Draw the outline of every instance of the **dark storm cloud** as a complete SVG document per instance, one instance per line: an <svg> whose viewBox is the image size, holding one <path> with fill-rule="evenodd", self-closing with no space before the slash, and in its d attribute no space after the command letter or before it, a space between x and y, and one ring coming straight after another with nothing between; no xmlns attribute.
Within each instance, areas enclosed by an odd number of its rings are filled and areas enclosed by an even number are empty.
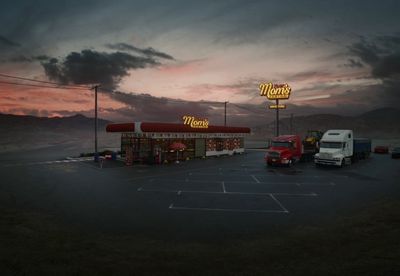
<svg viewBox="0 0 400 276"><path fill-rule="evenodd" d="M144 49L133 46L126 43L116 43L114 44L106 44L105 46L110 49L114 50L125 51L131 51L151 57L155 57L172 60L174 59L172 56L162 52L158 51L151 47L145 48Z"/></svg>
<svg viewBox="0 0 400 276"><path fill-rule="evenodd" d="M40 62L50 60L51 58L45 55L32 56L30 57L20 54L21 55L12 56L6 59L1 60L1 62L21 63L29 63L33 62L40 61Z"/></svg>
<svg viewBox="0 0 400 276"><path fill-rule="evenodd" d="M41 63L49 79L63 83L86 84L100 83L104 88L115 89L123 77L129 75L129 70L136 69L145 68L149 66L154 66L159 64L156 60L150 57L146 57L134 56L126 53L120 52L111 53L99 52L92 50L83 50L80 52L72 52L66 56L62 61L55 58L43 61Z"/></svg>
<svg viewBox="0 0 400 276"><path fill-rule="evenodd" d="M119 92L114 92L108 95L115 100L125 104L128 107L121 108L113 110L123 116L132 118L132 120L163 121L161 122L178 122L184 114L191 114L195 116L208 116L213 108L208 104L203 104L200 102L188 102L166 98L160 98L152 96L148 94L130 94Z"/></svg>
<svg viewBox="0 0 400 276"><path fill-rule="evenodd" d="M374 76L381 78L391 78L400 77L400 52L398 52L383 57L375 64L374 64L372 72Z"/></svg>
<svg viewBox="0 0 400 276"><path fill-rule="evenodd" d="M374 87L374 92L370 91L368 94L375 96L369 100L379 102L391 106L397 106L400 102L400 52L400 35L396 34L397 35L374 37L368 40L363 38L349 47L350 54L357 57L365 64L371 68L371 77L382 80L382 84Z"/></svg>
<svg viewBox="0 0 400 276"><path fill-rule="evenodd" d="M23 55L19 55L17 56L11 57L7 60L6 61L14 63L19 63L32 62L32 59Z"/></svg>
<svg viewBox="0 0 400 276"><path fill-rule="evenodd" d="M5 37L0 35L0 48L3 47L17 47L21 46L20 44L10 40L11 39L9 39Z"/></svg>
<svg viewBox="0 0 400 276"><path fill-rule="evenodd" d="M363 65L360 61L350 58L349 57L348 62L349 63L345 64L346 67L359 68L363 67Z"/></svg>
<svg viewBox="0 0 400 276"><path fill-rule="evenodd" d="M372 68L371 72L373 77L380 78L390 78L398 76L400 73L400 35L395 36L380 36L372 39L372 41L369 41L363 38L349 47L350 53L356 56L363 62L368 65ZM350 57L349 61L353 60Z"/></svg>

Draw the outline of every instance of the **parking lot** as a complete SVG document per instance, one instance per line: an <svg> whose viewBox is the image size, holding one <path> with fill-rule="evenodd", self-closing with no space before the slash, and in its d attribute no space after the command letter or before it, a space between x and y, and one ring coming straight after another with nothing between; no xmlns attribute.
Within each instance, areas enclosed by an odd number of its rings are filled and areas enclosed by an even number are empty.
<svg viewBox="0 0 400 276"><path fill-rule="evenodd" d="M2 203L16 207L48 213L63 221L74 224L79 227L119 233L126 233L172 239L218 239L231 236L265 233L272 230L279 231L295 224L312 224L326 221L335 216L347 214L353 210L365 207L373 199L398 194L400 190L396 180L399 176L400 163L386 155L373 155L370 159L342 168L315 168L312 163L299 163L291 168L279 167L267 168L263 159L264 152L260 150L249 150L246 154L206 159L193 160L176 164L158 166L136 165L129 167L114 161L106 161L102 169L91 161L81 159L59 160L30 160L26 163L22 160L17 163L3 160L0 164L0 169L4 180L0 187Z"/></svg>

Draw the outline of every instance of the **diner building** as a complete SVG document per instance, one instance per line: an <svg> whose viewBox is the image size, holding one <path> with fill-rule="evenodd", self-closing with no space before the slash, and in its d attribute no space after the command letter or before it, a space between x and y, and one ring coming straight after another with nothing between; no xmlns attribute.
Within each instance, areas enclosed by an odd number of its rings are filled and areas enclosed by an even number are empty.
<svg viewBox="0 0 400 276"><path fill-rule="evenodd" d="M190 121L186 120L183 124L148 122L141 122L113 124L106 125L106 132L117 132L121 133L121 154L129 165L135 162L150 163L161 163L213 156L239 154L244 152L244 137L251 132L249 127L216 126L208 125L208 121L203 122L199 121Z"/></svg>

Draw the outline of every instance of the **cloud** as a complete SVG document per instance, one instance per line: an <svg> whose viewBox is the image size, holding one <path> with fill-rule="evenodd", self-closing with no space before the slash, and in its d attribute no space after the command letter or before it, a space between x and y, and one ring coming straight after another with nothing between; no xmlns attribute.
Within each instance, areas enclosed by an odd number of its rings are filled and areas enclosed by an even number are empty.
<svg viewBox="0 0 400 276"><path fill-rule="evenodd" d="M151 47L145 48L144 49L133 46L126 43L116 43L114 44L106 44L105 46L110 49L114 50L125 51L131 51L150 57L154 57L172 60L175 60L172 56L162 52L158 51Z"/></svg>
<svg viewBox="0 0 400 276"><path fill-rule="evenodd" d="M357 68L365 67L364 66L360 61L352 59L353 58L350 58L348 59L349 63L345 64L346 67Z"/></svg>
<svg viewBox="0 0 400 276"><path fill-rule="evenodd" d="M3 47L18 47L22 46L20 44L10 40L9 39L5 37L0 35L0 48Z"/></svg>
<svg viewBox="0 0 400 276"><path fill-rule="evenodd" d="M395 35L391 36L380 36L376 37L371 40L367 40L362 37L359 42L352 44L349 48L351 54L358 57L359 59L372 68L371 72L373 77L380 78L388 78L397 77L400 73L400 35ZM349 62L353 61L350 57Z"/></svg>
<svg viewBox="0 0 400 276"><path fill-rule="evenodd" d="M21 63L29 63L37 61L41 61L39 62L50 60L51 58L46 55L31 56L31 57L21 54L20 55L12 56L6 59L0 61L2 62Z"/></svg>
<svg viewBox="0 0 400 276"><path fill-rule="evenodd" d="M53 58L41 62L47 76L52 80L63 83L86 84L100 83L104 88L115 89L123 77L129 75L129 70L139 69L161 64L153 58L148 56L146 57L136 56L121 52L107 53L87 49L80 52L72 52L66 56L63 60L60 60Z"/></svg>
<svg viewBox="0 0 400 276"><path fill-rule="evenodd" d="M386 36L379 36L368 39L362 37L358 42L352 44L349 48L350 55L355 56L371 68L371 77L381 80L381 85L375 87L376 91L374 93L368 92L375 96L373 100L388 106L397 106L400 102L400 80L399 82L400 74L400 37L399 33L394 35Z"/></svg>
<svg viewBox="0 0 400 276"><path fill-rule="evenodd" d="M24 55L19 55L17 56L11 57L8 59L6 61L14 63L21 63L32 62L32 59L28 57L27 57Z"/></svg>
<svg viewBox="0 0 400 276"><path fill-rule="evenodd" d="M117 112L127 117L129 117L133 120L146 120L151 121L174 122L179 121L182 116L186 114L191 114L195 116L208 116L212 110L211 105L199 102L188 102L166 98L160 98L152 96L148 94L131 94L119 92L114 92L109 95L112 99L120 102L126 104L126 108L119 108Z"/></svg>

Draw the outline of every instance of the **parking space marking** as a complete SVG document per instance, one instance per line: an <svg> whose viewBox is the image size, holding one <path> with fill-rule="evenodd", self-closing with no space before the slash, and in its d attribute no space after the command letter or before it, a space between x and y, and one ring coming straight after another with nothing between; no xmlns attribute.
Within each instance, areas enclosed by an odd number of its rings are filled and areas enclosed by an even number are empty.
<svg viewBox="0 0 400 276"><path fill-rule="evenodd" d="M276 176L284 177L288 177L288 178L292 177L301 178L314 178L312 179L319 178L349 178L349 176L345 175L296 175L292 175L279 172L275 172L277 173ZM265 174L263 175L255 175L258 176L264 177L265 175Z"/></svg>
<svg viewBox="0 0 400 276"><path fill-rule="evenodd" d="M300 182L287 182L275 181L261 182L261 181L256 184L269 185L285 185L308 186L306 185L313 186L335 186L336 184L335 182L321 183ZM184 180L179 179L175 179L173 180L174 182L197 183L221 183L221 181L215 180L194 180L185 178ZM229 180L228 180L224 180L224 184L234 183L232 184L254 184L254 182L252 181ZM157 180L157 179L153 178L150 180L153 182ZM159 179L159 180L166 181L163 179Z"/></svg>
<svg viewBox="0 0 400 276"><path fill-rule="evenodd" d="M280 201L276 199L276 197L272 194L270 194L270 197L281 207L284 212L289 213L289 211L282 205Z"/></svg>
<svg viewBox="0 0 400 276"><path fill-rule="evenodd" d="M224 183L224 181L221 182L222 185L223 193L227 193L226 190Z"/></svg>
<svg viewBox="0 0 400 276"><path fill-rule="evenodd" d="M251 175L251 176L255 181L256 183L260 183L260 182L256 177L255 175Z"/></svg>
<svg viewBox="0 0 400 276"><path fill-rule="evenodd" d="M209 208L189 207L182 207L174 206L173 202L169 207L169 209L176 210L182 210L201 211L210 211L229 212L236 212L259 213L289 213L288 211L282 210L264 210L244 209L229 209L213 208Z"/></svg>
<svg viewBox="0 0 400 276"><path fill-rule="evenodd" d="M318 194L314 192L308 193L278 193L280 192L275 193L253 192L230 192L225 190L225 191L220 192L216 191L212 191L182 190L178 190L156 189L145 189L141 187L136 190L139 192L145 192L166 193L175 193L180 195L183 193L204 194L224 194L245 195L263 195L270 196L271 194L277 196L309 196L314 197L318 196Z"/></svg>
<svg viewBox="0 0 400 276"><path fill-rule="evenodd" d="M211 167L203 167L196 169L183 170L179 171L171 172L161 173L156 176L160 177L173 175L180 174L188 174L192 173L192 175L194 171L206 170L207 169L216 168L213 166ZM154 178L154 175L144 175L146 176L142 176L127 178L123 180L125 181L130 181L134 180L150 178Z"/></svg>

